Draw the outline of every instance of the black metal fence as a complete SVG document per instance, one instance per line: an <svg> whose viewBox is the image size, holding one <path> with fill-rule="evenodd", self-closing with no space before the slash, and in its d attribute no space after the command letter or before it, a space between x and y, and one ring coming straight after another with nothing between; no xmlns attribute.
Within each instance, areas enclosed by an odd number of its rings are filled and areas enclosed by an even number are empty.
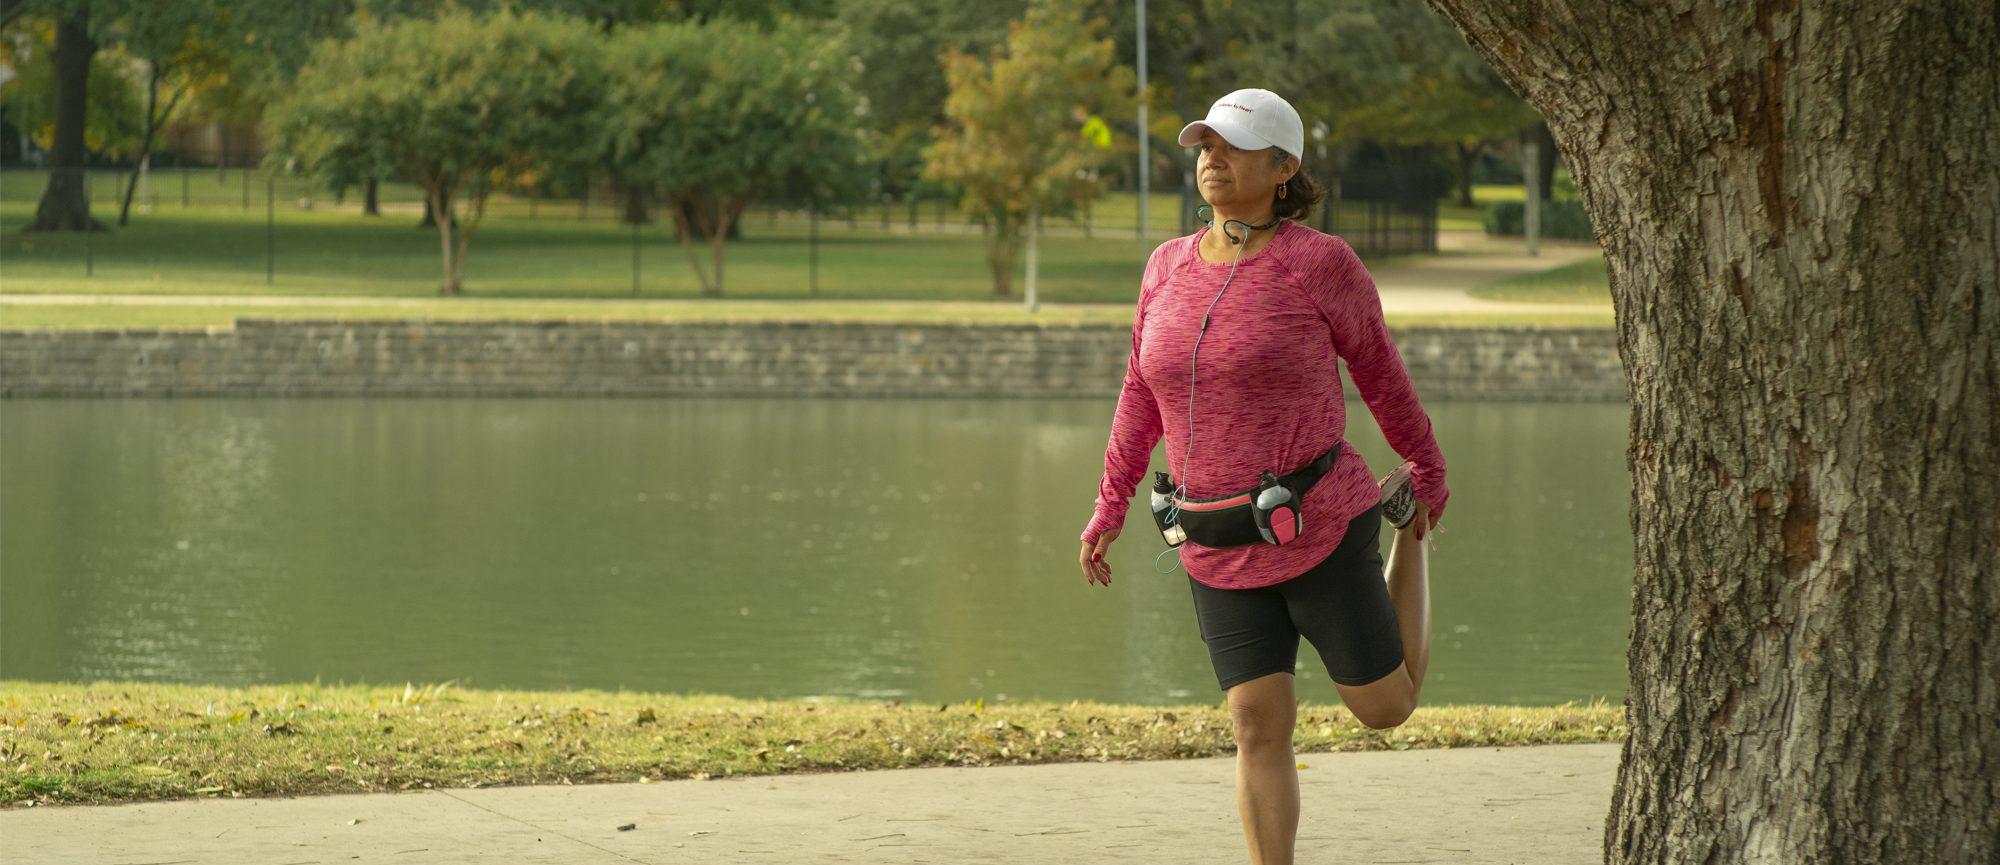
<svg viewBox="0 0 2000 865"><path fill-rule="evenodd" d="M410 183L378 183L371 197L363 186L332 192L310 178L228 166L176 166L142 172L118 168L71 169L95 221L113 228L127 206L134 221L174 214L233 223L227 244L213 250L240 263L253 254L261 258L267 284L285 270L285 256L305 257L309 250L281 245L280 229L316 221L307 231L331 224L306 215L361 214L366 207L389 219L407 219L412 227L425 217L424 195ZM1411 169L1363 163L1329 184L1329 197L1309 220L1322 231L1342 235L1365 257L1435 252L1440 185ZM810 240L815 281L821 231L897 234L981 234L985 228L947 198L894 198L816 210L803 201L757 200L739 219L734 233L757 228ZM631 233L634 291L640 286L639 247L673 234L671 218L655 204L634 208L612 184L601 181L561 198L532 191L494 192L486 203L484 217L537 222L624 222L636 211L653 225L642 240L638 222ZM1106 200L1074 218L1044 220L1044 235L1126 240L1138 248L1175 236L1201 202L1171 189L1153 194L1146 240L1138 240L1136 196L1128 192ZM0 172L0 230L12 236L31 221L52 175L50 170L11 168ZM96 274L105 242L81 231L63 254L87 276ZM196 269L190 249L156 262L160 269ZM33 287L11 279L8 291L33 291ZM511 230L541 233L516 221ZM304 271L320 265L300 264L293 270ZM245 222L262 223L262 232Z"/></svg>
<svg viewBox="0 0 2000 865"><path fill-rule="evenodd" d="M1320 230L1343 236L1363 257L1437 252L1438 201L1449 191L1450 178L1423 152L1380 148L1365 145L1350 153L1330 189L1327 219Z"/></svg>

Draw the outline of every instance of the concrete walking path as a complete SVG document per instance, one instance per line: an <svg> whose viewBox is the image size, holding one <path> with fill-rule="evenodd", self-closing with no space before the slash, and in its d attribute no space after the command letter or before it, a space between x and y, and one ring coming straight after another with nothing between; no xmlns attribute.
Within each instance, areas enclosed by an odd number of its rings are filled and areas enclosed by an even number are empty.
<svg viewBox="0 0 2000 865"><path fill-rule="evenodd" d="M1495 240L1473 232L1440 232L1439 255L1399 258L1369 269L1380 295L1385 314L1544 313L1609 312L1610 302L1596 304L1511 302L1472 297L1468 291L1509 277L1546 271L1601 254L1595 242L1542 241L1539 255L1527 256L1521 241L1510 239Z"/></svg>
<svg viewBox="0 0 2000 865"><path fill-rule="evenodd" d="M94 807L50 806L0 810L0 860L12 865L51 863L270 863L718 863L1233 863L1249 858L1235 802L1234 757L1209 759L892 770L568 786L526 786L264 799L208 799ZM1300 754L1301 817L1296 853L1300 865L1379 863L1565 863L1598 861L1620 744L1586 744Z"/></svg>

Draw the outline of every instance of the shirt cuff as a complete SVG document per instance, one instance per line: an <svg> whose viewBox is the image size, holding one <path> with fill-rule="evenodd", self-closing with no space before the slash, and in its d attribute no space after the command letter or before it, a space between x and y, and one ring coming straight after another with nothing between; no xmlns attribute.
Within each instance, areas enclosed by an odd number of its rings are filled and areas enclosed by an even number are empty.
<svg viewBox="0 0 2000 865"><path fill-rule="evenodd" d="M1418 501L1424 504L1435 519L1442 517L1449 495L1449 488L1445 482L1442 469L1418 466L1412 471L1412 490Z"/></svg>
<svg viewBox="0 0 2000 865"><path fill-rule="evenodd" d="M1101 534L1113 528L1121 528L1129 506L1129 501L1115 505L1101 502L1079 538L1086 543L1095 544Z"/></svg>

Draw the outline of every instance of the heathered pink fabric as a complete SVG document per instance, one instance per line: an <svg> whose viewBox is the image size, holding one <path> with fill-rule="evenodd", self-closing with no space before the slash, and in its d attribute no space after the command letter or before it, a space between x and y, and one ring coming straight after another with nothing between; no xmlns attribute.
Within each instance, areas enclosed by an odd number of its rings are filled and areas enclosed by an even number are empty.
<svg viewBox="0 0 2000 865"><path fill-rule="evenodd" d="M1134 493L1140 497L1132 528L1120 537L1159 541L1149 510L1148 457L1164 434L1168 467L1189 498L1213 498L1256 486L1264 469L1284 475L1341 441L1337 463L1303 498L1305 533L1291 544L1212 548L1185 543L1177 554L1190 577L1215 588L1251 588L1279 583L1308 571L1337 548L1348 522L1380 500L1376 476L1345 438L1346 410L1335 356L1345 360L1355 385L1395 451L1415 463L1414 492L1434 513L1442 515L1448 497L1444 462L1429 421L1385 325L1373 280L1346 241L1286 219L1263 248L1242 260L1210 314L1210 325L1194 355L1203 315L1222 287L1231 265L1205 262L1195 250L1207 227L1156 247L1142 275L1127 372L1115 411L1095 508L1081 538L1091 544L1106 530L1123 525ZM1195 358L1192 458L1189 462L1190 368Z"/></svg>

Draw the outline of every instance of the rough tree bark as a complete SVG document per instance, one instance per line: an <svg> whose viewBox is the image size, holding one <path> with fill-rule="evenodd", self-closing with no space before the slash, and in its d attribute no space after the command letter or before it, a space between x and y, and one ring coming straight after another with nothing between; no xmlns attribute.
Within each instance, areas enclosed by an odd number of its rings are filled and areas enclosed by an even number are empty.
<svg viewBox="0 0 2000 865"><path fill-rule="evenodd" d="M99 46L88 30L87 10L81 10L58 21L55 47L53 52L55 121L49 161L50 174L48 183L38 203L36 217L25 231L97 231L106 228L90 215L84 184L87 87L91 62Z"/></svg>
<svg viewBox="0 0 2000 865"><path fill-rule="evenodd" d="M2000 44L1991 0L1610 4L1538 0L1430 0L1550 123L1605 247L1630 400L1636 579L1629 647L1628 729L1605 836L1605 860L1618 863L1990 863L2000 861L2000 467L1996 457L2000 319Z"/></svg>

